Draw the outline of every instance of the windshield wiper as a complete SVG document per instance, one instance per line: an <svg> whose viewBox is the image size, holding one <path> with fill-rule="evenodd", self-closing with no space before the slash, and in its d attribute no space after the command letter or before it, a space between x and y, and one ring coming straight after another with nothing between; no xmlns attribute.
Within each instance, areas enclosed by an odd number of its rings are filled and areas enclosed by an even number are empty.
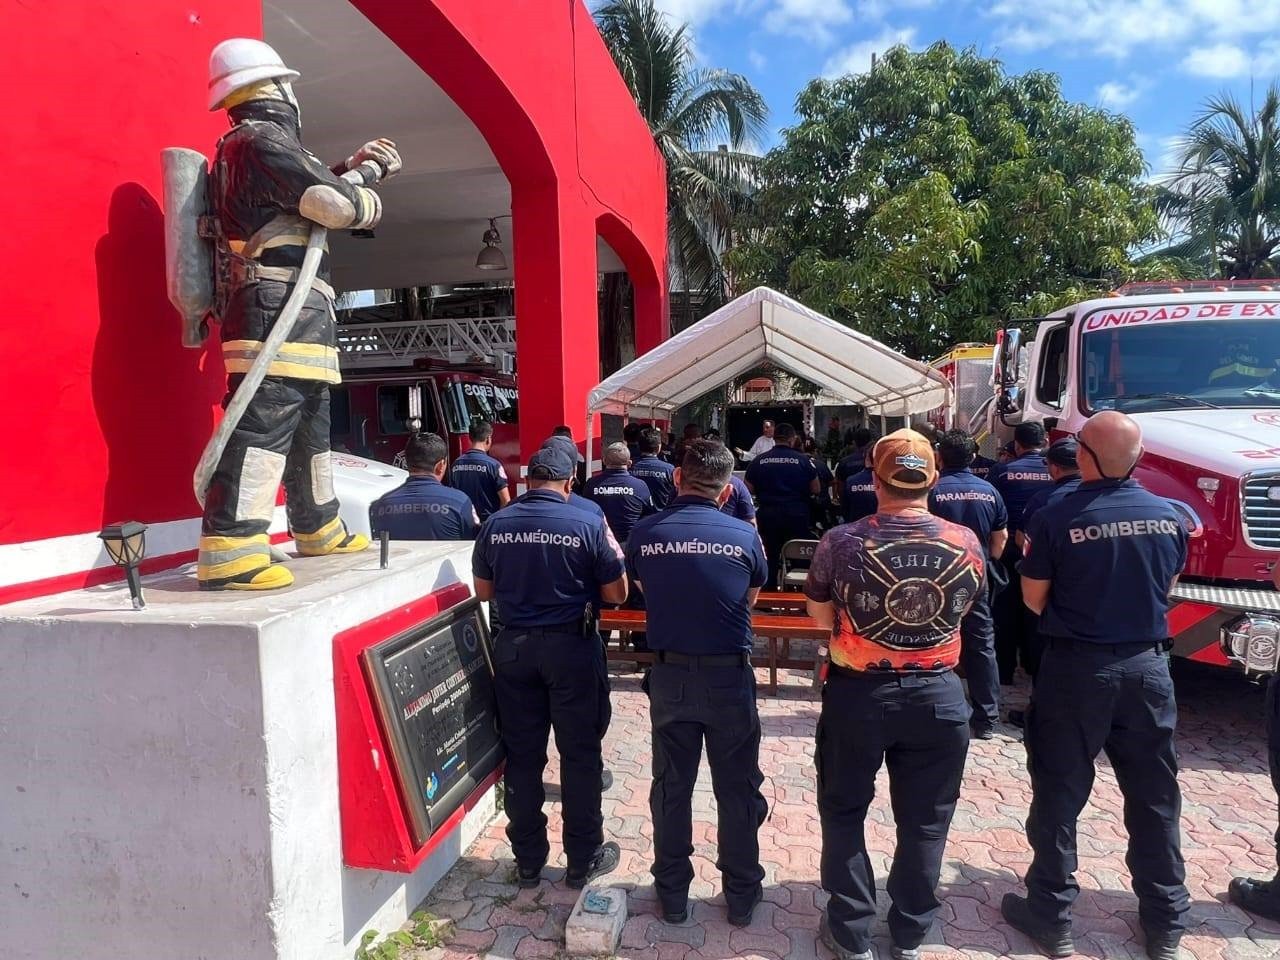
<svg viewBox="0 0 1280 960"><path fill-rule="evenodd" d="M1219 406L1199 398L1171 392L1154 392L1148 393L1127 395L1123 397L1115 398L1118 405L1127 401L1158 400L1167 400L1209 409L1219 409Z"/></svg>

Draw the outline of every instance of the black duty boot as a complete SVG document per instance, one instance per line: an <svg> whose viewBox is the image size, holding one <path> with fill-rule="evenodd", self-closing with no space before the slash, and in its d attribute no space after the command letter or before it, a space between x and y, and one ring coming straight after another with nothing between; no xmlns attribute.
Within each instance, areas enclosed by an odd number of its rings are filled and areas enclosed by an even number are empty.
<svg viewBox="0 0 1280 960"><path fill-rule="evenodd" d="M620 849L617 843L610 841L600 846L587 865L580 867L570 866L566 872L566 884L573 889L582 889L592 880L610 873L617 868L620 861Z"/></svg>
<svg viewBox="0 0 1280 960"><path fill-rule="evenodd" d="M1143 929L1146 935L1146 952L1150 960L1177 960L1181 956L1179 946L1183 931L1152 931Z"/></svg>
<svg viewBox="0 0 1280 960"><path fill-rule="evenodd" d="M1228 898L1232 903L1257 916L1267 919L1280 920L1280 885L1274 880L1266 881L1245 877L1237 877L1231 881L1228 891Z"/></svg>
<svg viewBox="0 0 1280 960"><path fill-rule="evenodd" d="M1026 898L1010 893L1004 896L1001 905L1001 912L1004 918L1011 926L1031 939L1047 956L1055 958L1069 957L1076 952L1069 924L1044 924L1033 917Z"/></svg>

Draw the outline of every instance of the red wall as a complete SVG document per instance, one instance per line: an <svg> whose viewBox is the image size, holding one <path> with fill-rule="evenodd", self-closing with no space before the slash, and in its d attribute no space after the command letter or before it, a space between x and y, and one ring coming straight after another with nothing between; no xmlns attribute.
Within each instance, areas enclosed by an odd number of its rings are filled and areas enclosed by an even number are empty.
<svg viewBox="0 0 1280 960"><path fill-rule="evenodd" d="M40 3L0 0L0 35L13 39L0 63L5 90L5 173L0 193L8 222L0 237L0 300L7 314L0 326L0 382L8 388L0 405L0 546L93 531L118 518L154 523L198 516L190 473L211 431L225 384L220 355L181 347L179 317L167 304L164 286L159 152L165 146L188 146L208 153L225 126L224 116L204 111L208 52L230 36L261 36L261 0L224 0L200 5L172 0L50 0ZM353 0L354 4L417 61L478 125L512 184L523 448L527 454L560 421L581 429L586 392L597 380L595 235L599 228L623 257L639 287L639 342L647 348L665 336L665 177L660 158L581 0L504 0L496 5L472 0Z"/></svg>
<svg viewBox="0 0 1280 960"><path fill-rule="evenodd" d="M154 522L198 515L191 487L191 470L211 430L224 382L220 355L183 349L178 318L165 295L159 153L164 146L183 145L207 151L226 126L224 117L204 111L208 53L217 41L236 34L261 35L261 0L223 0L199 8L173 2L0 2L0 34L10 39L0 65L5 96L3 204L6 226L0 233L0 304L0 381L5 387L0 409L0 544L99 530L103 523L130 517Z"/></svg>

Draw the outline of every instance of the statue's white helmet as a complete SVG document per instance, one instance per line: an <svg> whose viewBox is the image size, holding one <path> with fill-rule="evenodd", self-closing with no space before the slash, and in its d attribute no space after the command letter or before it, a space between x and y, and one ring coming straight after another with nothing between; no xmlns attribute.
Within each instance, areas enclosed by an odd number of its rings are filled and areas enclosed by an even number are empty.
<svg viewBox="0 0 1280 960"><path fill-rule="evenodd" d="M274 49L263 41L245 38L234 38L219 43L211 53L209 67L209 110L217 110L232 93L247 86L275 78L292 81L300 76L298 72L287 67Z"/></svg>

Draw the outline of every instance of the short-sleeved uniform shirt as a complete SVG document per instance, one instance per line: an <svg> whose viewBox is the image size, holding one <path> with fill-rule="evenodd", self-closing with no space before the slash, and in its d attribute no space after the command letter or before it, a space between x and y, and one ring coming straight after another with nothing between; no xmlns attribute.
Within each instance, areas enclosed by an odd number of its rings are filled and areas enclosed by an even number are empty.
<svg viewBox="0 0 1280 960"><path fill-rule="evenodd" d="M981 455L976 455L973 460L970 466L971 472L976 476L985 480L990 480L990 474L993 468L997 466L996 461Z"/></svg>
<svg viewBox="0 0 1280 960"><path fill-rule="evenodd" d="M624 468L610 468L588 481L584 488L583 495L600 506L615 537L620 543L625 544L635 523L643 516L654 511L649 489L643 481L634 477Z"/></svg>
<svg viewBox="0 0 1280 960"><path fill-rule="evenodd" d="M841 506L844 522L850 523L876 513L878 506L878 497L875 491L873 473L871 469L866 468L849 476L842 487Z"/></svg>
<svg viewBox="0 0 1280 960"><path fill-rule="evenodd" d="M944 471L929 496L930 511L943 519L968 527L974 534L986 552L992 532L1006 529L1008 525L1007 511L999 493L990 483L977 477L968 469Z"/></svg>
<svg viewBox="0 0 1280 960"><path fill-rule="evenodd" d="M721 508L722 512L741 520L749 522L755 520L756 510L751 493L741 478L733 474L730 479L730 494Z"/></svg>
<svg viewBox="0 0 1280 960"><path fill-rule="evenodd" d="M617 580L623 573L623 553L602 519L568 504L558 493L540 489L530 491L483 523L473 553L472 566L475 577L493 582L499 618L506 627L567 626L581 622L585 608L596 600L601 586Z"/></svg>
<svg viewBox="0 0 1280 960"><path fill-rule="evenodd" d="M838 462L834 471L835 480L839 483L842 492L849 477L863 470L865 466L866 452L866 447L859 447Z"/></svg>
<svg viewBox="0 0 1280 960"><path fill-rule="evenodd" d="M764 585L768 573L759 533L750 524L723 514L710 499L680 495L664 512L642 519L633 529L626 551L627 571L643 585L647 614L647 640L650 648L694 655L730 654L752 648L751 611L746 597L749 589Z"/></svg>
<svg viewBox="0 0 1280 960"><path fill-rule="evenodd" d="M603 508L596 502L577 493L570 492L567 503L574 508L596 518L605 519L605 514Z"/></svg>
<svg viewBox="0 0 1280 960"><path fill-rule="evenodd" d="M989 475L989 481L1001 495L1006 507L1011 532L1021 529L1025 505L1035 493L1052 486L1053 480L1049 473L1044 455L1039 452L1031 452L994 468Z"/></svg>
<svg viewBox="0 0 1280 960"><path fill-rule="evenodd" d="M631 475L643 481L648 488L655 508L659 510L663 509L677 496L674 480L674 466L654 455L644 455L632 464Z"/></svg>
<svg viewBox="0 0 1280 960"><path fill-rule="evenodd" d="M1025 530L1031 519L1039 510L1051 503L1057 502L1078 488L1083 479L1077 474L1056 481L1052 487L1039 490L1032 496L1025 506L1023 516L1023 530Z"/></svg>
<svg viewBox="0 0 1280 960"><path fill-rule="evenodd" d="M819 501L825 505L831 503L831 485L833 481L833 472L822 457L810 457L817 472L820 484Z"/></svg>
<svg viewBox="0 0 1280 960"><path fill-rule="evenodd" d="M834 602L836 615L830 651L833 663L851 670L933 671L953 668L960 658L960 621L983 584L985 551L971 530L925 513L898 515L879 513L825 533L816 551L805 583L805 595L816 602Z"/></svg>
<svg viewBox="0 0 1280 960"><path fill-rule="evenodd" d="M475 538L480 522L472 501L462 491L446 486L432 476L411 476L400 486L377 499L369 508L370 527L375 537L385 530L393 540L469 540Z"/></svg>
<svg viewBox="0 0 1280 960"><path fill-rule="evenodd" d="M473 448L460 455L450 467L448 481L450 485L466 494L471 499L481 520L486 519L500 508L499 493L508 487L509 480L502 463L484 451Z"/></svg>
<svg viewBox="0 0 1280 960"><path fill-rule="evenodd" d="M745 480L755 491L761 512L793 515L808 517L812 482L819 474L810 456L790 447L776 446L767 452L751 460L745 472Z"/></svg>
<svg viewBox="0 0 1280 960"><path fill-rule="evenodd" d="M1187 554L1187 534L1178 512L1166 501L1145 490L1133 480L1080 483L1079 488L1035 512L1024 533L1028 541L1020 571L1025 578L1051 581L1047 603L1039 622L1043 635L1096 643L1161 642L1168 638L1168 593L1174 577L1183 569Z"/></svg>

